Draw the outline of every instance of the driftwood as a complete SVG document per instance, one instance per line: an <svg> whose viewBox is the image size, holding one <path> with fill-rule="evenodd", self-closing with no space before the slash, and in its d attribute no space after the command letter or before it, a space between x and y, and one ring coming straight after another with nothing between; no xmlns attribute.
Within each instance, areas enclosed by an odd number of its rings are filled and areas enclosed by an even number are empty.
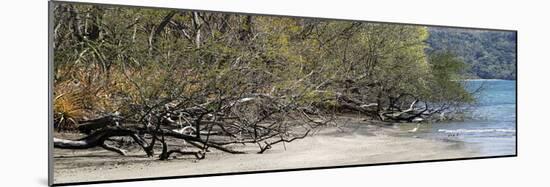
<svg viewBox="0 0 550 187"><path fill-rule="evenodd" d="M118 148L114 146L110 145L105 142L102 142L104 143L100 146L103 148L107 150L115 152L123 156L125 156L127 151L123 149Z"/></svg>
<svg viewBox="0 0 550 187"><path fill-rule="evenodd" d="M115 137L129 137L145 151L148 156L154 156L154 148L159 141L162 146L162 151L158 156L160 160L168 160L172 154L191 155L198 159L202 159L212 149L232 154L242 154L247 152L234 149L232 145L255 144L260 145L258 153L264 153L274 145L280 143L287 143L304 138L309 135L311 129L303 133L292 133L293 125L302 125L296 122L291 123L285 122L291 112L300 116L303 111L291 102L281 102L281 98L265 94L255 94L240 97L220 98L201 104L195 104L191 106L187 106L173 102L163 101L152 108L146 109L139 121L133 121L129 124L124 124L125 120L117 115L112 115L92 120L84 121L78 125L78 130L88 135L83 138L73 140L54 138L54 147L62 149L86 149L99 147L125 156L127 151L118 147L112 142L116 142ZM316 128L327 124L327 118L314 119L308 115L301 123L310 124L309 128ZM170 148L167 143L168 139L175 140L183 140L188 147Z"/></svg>
<svg viewBox="0 0 550 187"><path fill-rule="evenodd" d="M411 94L402 94L395 98L390 98L390 103L388 109L381 113L386 119L399 122L402 121L408 122L419 121L423 121L422 117L426 117L432 115L429 113L427 113L429 107L427 102L422 102L424 105L424 107L420 108L415 107L420 103L421 103L420 99L415 96ZM406 97L412 98L412 103L408 104L409 108L401 109Z"/></svg>
<svg viewBox="0 0 550 187"><path fill-rule="evenodd" d="M336 97L339 109L343 109L351 111L355 111L368 116L371 116L383 121L404 122L413 122L422 121L426 118L428 118L434 114L442 112L449 107L445 105L438 108L430 108L427 102L423 102L417 97L411 94L402 94L397 97L388 96L389 100L389 104L385 107L379 98L376 103L365 102L360 99L352 97L351 95L347 95L337 92ZM408 108L403 108L403 106L409 100ZM419 104L423 104L423 107L418 107Z"/></svg>
<svg viewBox="0 0 550 187"><path fill-rule="evenodd" d="M131 137L135 142L145 150L148 156L152 156L152 152L149 148L150 146L144 139L139 136L137 131L129 129L117 127L108 127L94 132L86 137L76 140L71 140L56 138L54 138L54 147L62 149L87 149L97 147L102 147L108 150L117 152L117 153L125 155L125 151L109 145L105 143L108 139L112 137L123 136Z"/></svg>
<svg viewBox="0 0 550 187"><path fill-rule="evenodd" d="M232 145L255 144L259 146L259 153L264 153L276 144L283 144L307 137L312 129L332 124L333 118L328 118L313 106L298 106L288 100L293 98L282 98L265 94L255 94L240 97L226 98L219 98L205 103L186 106L173 102L164 101L148 109L137 124L124 124L124 120L116 114L80 123L77 129L88 135L84 138L73 140L54 138L54 147L62 149L86 149L98 147L115 152L121 155L126 155L126 151L107 142L113 142L113 137L129 137L145 151L148 156L154 156L154 148L158 141L162 147L162 152L158 155L160 160L168 160L172 154L191 155L198 159L204 158L210 148L232 154L242 154L246 152L234 149ZM340 107L360 112L366 115L377 116L386 121L410 122L430 115L437 110L429 110L428 102L423 102L411 95L400 96L391 100L389 106L384 107L380 101L376 103L366 102L352 96L336 93L336 98ZM295 117L300 117L302 125L307 124L309 129L304 133L292 132L292 123L285 122L288 118L296 121ZM179 147L170 149L166 142L169 139L182 140L196 150L190 150ZM425 107L417 107L423 103ZM149 144L144 137L148 137Z"/></svg>
<svg viewBox="0 0 550 187"><path fill-rule="evenodd" d="M306 137L309 133L310 131L309 129L306 133L301 136L297 137L294 137L290 139L286 139L282 137L276 141L270 142L265 141L263 147L260 142L258 144L260 148L260 151L257 153L261 154L265 152L267 150L272 148L272 145L277 144L282 142L283 143L289 143L293 141L298 139L302 139Z"/></svg>

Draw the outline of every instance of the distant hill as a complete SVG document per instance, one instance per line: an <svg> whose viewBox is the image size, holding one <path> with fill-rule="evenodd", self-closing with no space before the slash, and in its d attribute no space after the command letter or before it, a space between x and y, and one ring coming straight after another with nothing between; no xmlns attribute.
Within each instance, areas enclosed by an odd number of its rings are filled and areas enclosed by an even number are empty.
<svg viewBox="0 0 550 187"><path fill-rule="evenodd" d="M460 29L443 28L435 27L429 27L429 31L430 35L427 41L429 48L425 51L429 54L435 51L451 51L464 60L470 67L466 75L472 78L497 79L516 79L516 33L512 32L494 31L487 31Z"/></svg>

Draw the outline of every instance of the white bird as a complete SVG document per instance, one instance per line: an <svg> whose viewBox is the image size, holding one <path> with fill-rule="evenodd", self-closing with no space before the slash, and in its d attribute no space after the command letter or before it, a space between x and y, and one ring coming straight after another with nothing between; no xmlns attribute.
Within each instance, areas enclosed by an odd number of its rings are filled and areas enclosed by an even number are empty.
<svg viewBox="0 0 550 187"><path fill-rule="evenodd" d="M418 129L420 125L420 123L418 123L416 127L411 130L407 131L409 132L413 133L411 132L416 132Z"/></svg>

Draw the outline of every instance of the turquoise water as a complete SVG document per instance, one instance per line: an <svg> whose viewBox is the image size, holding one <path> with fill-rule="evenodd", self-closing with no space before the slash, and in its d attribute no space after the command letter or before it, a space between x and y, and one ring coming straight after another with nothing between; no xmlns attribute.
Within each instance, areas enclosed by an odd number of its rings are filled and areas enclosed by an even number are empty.
<svg viewBox="0 0 550 187"><path fill-rule="evenodd" d="M419 132L420 136L446 140L460 141L465 143L465 145L473 147L483 156L512 155L516 154L516 81L502 80L472 80L464 82L468 88L473 90L481 86L481 91L477 96L477 104L467 109L466 118L464 121L443 122L426 125L423 130Z"/></svg>

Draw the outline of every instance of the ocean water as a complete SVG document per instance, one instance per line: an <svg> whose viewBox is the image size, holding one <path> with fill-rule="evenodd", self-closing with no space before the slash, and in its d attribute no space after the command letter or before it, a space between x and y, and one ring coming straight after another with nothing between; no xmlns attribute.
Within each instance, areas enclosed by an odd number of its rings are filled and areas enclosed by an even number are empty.
<svg viewBox="0 0 550 187"><path fill-rule="evenodd" d="M416 135L421 137L453 141L463 142L463 145L473 149L482 156L516 155L516 81L504 80L470 80L464 82L470 90L474 90L477 88L482 87L481 91L476 95L477 99L477 103L473 106L467 108L466 118L462 121L442 122L423 125L418 129L420 129Z"/></svg>

